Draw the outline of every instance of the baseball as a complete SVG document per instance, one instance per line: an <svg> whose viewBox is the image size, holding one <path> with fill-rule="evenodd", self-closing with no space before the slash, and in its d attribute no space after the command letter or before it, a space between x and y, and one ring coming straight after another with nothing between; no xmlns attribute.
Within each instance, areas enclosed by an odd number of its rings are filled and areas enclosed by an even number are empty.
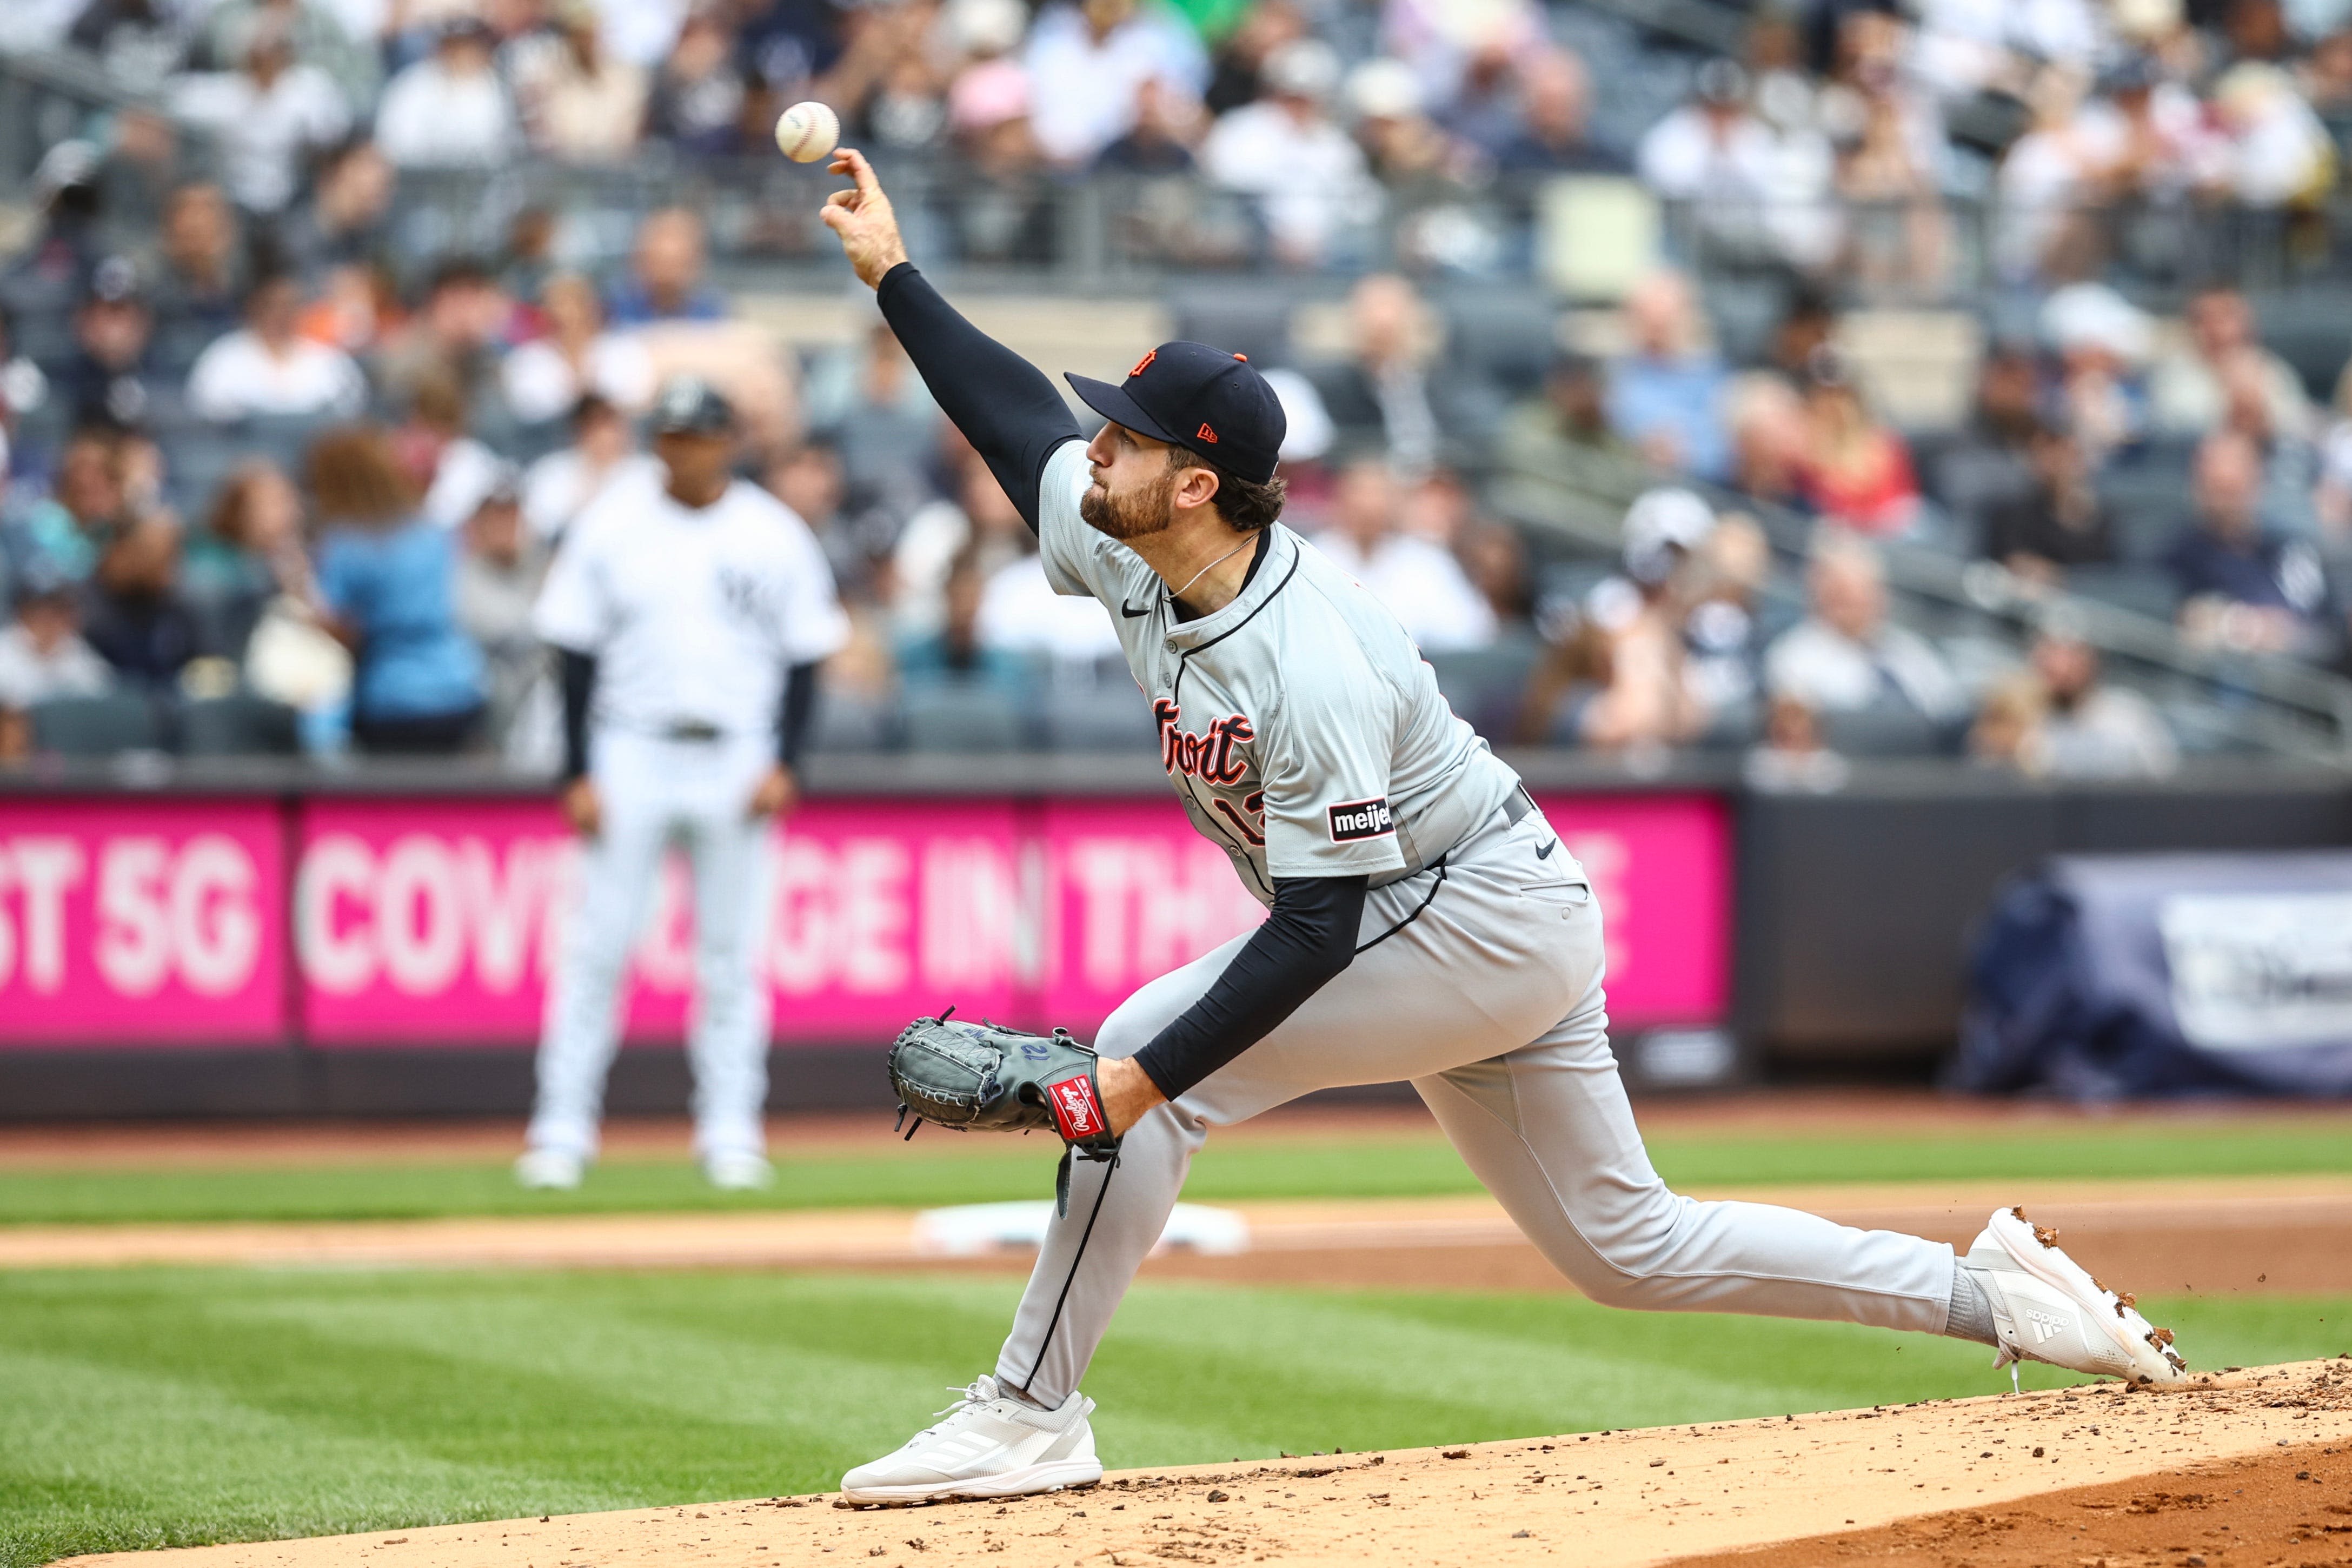
<svg viewBox="0 0 2352 1568"><path fill-rule="evenodd" d="M835 110L822 102L808 100L793 104L782 114L775 127L775 138L780 150L793 161L805 163L825 159L835 151L841 129Z"/></svg>

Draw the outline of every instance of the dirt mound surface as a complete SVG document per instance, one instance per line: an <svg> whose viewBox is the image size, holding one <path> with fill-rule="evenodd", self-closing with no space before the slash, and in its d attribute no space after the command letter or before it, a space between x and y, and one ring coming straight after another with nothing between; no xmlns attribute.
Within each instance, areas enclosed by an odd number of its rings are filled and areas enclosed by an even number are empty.
<svg viewBox="0 0 2352 1568"><path fill-rule="evenodd" d="M2189 1389L2158 1394L2100 1387L1749 1421L1251 1464L1113 1473L1097 1489L1013 1501L853 1511L821 1495L168 1552L168 1568L771 1568L835 1560L903 1568L1238 1563L1454 1564L1551 1561L1623 1568L1807 1540L1805 1563L1834 1560L1813 1538L1956 1516L1994 1519L2033 1499L2119 1486L2123 1509L2082 1510L2063 1552L2015 1562L2096 1563L2107 1526L2140 1498L2220 1495L2228 1462L2294 1458L2302 1470L2352 1451L2352 1355L2335 1361L2208 1375ZM2319 1534L2303 1557L2242 1553L2231 1561L2334 1563L2346 1537ZM2305 1515L2323 1533L2341 1484L2309 1481ZM83 1566L165 1568L149 1553L76 1560ZM2198 1530L2236 1521L2207 1509ZM2166 1568L2195 1568L2181 1552L2164 1553ZM2165 1544L2190 1542L2185 1523Z"/></svg>
<svg viewBox="0 0 2352 1568"><path fill-rule="evenodd" d="M1948 1568L2043 1568L2055 1563L2097 1568L2231 1568L2242 1564L2294 1564L2301 1568L2352 1563L2352 1446L2305 1445L2239 1459L2212 1462L2096 1487L2074 1489L2011 1505L1940 1513L1885 1527L1677 1562L1676 1568L1823 1568L1841 1563L1898 1563Z"/></svg>

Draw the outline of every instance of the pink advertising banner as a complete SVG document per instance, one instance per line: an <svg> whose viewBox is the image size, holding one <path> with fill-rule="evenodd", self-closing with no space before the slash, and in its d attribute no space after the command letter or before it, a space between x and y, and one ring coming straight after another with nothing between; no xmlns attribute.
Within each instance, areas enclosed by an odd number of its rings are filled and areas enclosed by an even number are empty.
<svg viewBox="0 0 2352 1568"><path fill-rule="evenodd" d="M1260 923L1266 911L1244 888L1227 854L1198 835L1173 797L1166 800L1053 801L1044 805L1041 838L1050 893L1043 910L1041 1018L1087 1036L1136 988Z"/></svg>
<svg viewBox="0 0 2352 1568"><path fill-rule="evenodd" d="M539 803L386 800L313 803L305 807L294 906L308 1037L316 1046L514 1044L537 1037L545 986L561 952L562 913L577 900L577 847L551 805ZM777 895L763 961L780 1040L887 1040L911 1016L961 1003L965 1013L1008 1016L1013 1008L1018 929L1013 806L1007 801L812 802L774 841ZM633 1040L676 1040L685 1028L693 979L690 881L680 860L667 865L636 955L626 1030Z"/></svg>
<svg viewBox="0 0 2352 1568"><path fill-rule="evenodd" d="M1243 888L1224 853L1194 833L1174 803L1057 801L1045 805L1044 841L1050 896L1044 936L1043 1017L1088 1031L1139 986L1257 924L1265 911ZM1539 804L1591 879L1604 912L1610 1016L1620 1027L1720 1022L1728 1007L1730 922L1730 837L1719 801L1700 794L1632 796L1545 795Z"/></svg>
<svg viewBox="0 0 2352 1568"><path fill-rule="evenodd" d="M320 1048L514 1047L535 1039L567 912L577 904L578 849L549 803L509 799L317 799L285 807L270 802L0 803L0 1046L278 1044L294 1031ZM1220 849L1197 837L1171 799L813 801L772 840L777 891L762 965L782 1044L885 1043L908 1017L956 1005L963 1015L1090 1033L1133 989L1253 927L1263 916ZM1546 811L1591 877L1607 917L1611 1016L1622 1028L1718 1021L1728 1006L1731 840L1722 803L1704 795L1543 797ZM682 862L667 867L637 951L626 1019L633 1042L673 1042L686 1030L693 989L691 891ZM292 810L292 865L284 862L286 810Z"/></svg>
<svg viewBox="0 0 2352 1568"><path fill-rule="evenodd" d="M1732 844L1727 811L1720 798L1706 795L1537 795L1547 818L1584 868L1603 913L1609 1016L1614 1027L1720 1023L1729 1010L1732 927Z"/></svg>
<svg viewBox="0 0 2352 1568"><path fill-rule="evenodd" d="M271 801L64 801L0 800L0 1045L97 1045L154 1047L277 1043L288 1022L281 816Z"/></svg>

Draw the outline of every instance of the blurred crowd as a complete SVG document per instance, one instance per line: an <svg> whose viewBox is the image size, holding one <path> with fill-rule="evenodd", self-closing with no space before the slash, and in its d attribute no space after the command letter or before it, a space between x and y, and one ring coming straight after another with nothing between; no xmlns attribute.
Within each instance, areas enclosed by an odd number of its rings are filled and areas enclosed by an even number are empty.
<svg viewBox="0 0 2352 1568"><path fill-rule="evenodd" d="M1383 7L1345 0L1058 0L1034 8L1020 0L16 0L0 41L79 48L223 146L226 195L247 213L271 219L299 205L319 160L361 139L400 172L492 171L525 154L590 169L625 166L652 145L703 159L764 150L780 110L803 98L835 105L850 138L885 161L916 155L997 183L1105 170L1139 175L1197 175L1245 202L1263 247L1284 261L1323 263L1351 246L1381 187L1466 188L1503 174L1628 171L1632 149L1591 134L1590 76L1573 50L1549 43L1544 8L1533 0L1393 0ZM149 116L129 156L150 166L166 156L167 128ZM1017 209L1002 220L1015 228L1037 216Z"/></svg>
<svg viewBox="0 0 2352 1568"><path fill-rule="evenodd" d="M1642 48L1590 21L1572 26L1536 0L14 0L0 44L75 48L222 145L226 194L246 212L271 218L300 205L320 159L364 139L399 171L495 170L525 154L586 168L625 166L653 143L701 160L763 150L780 109L806 97L835 106L849 137L885 159L918 157L994 183L1103 171L1143 176L1192 175L1244 200L1263 254L1308 266L1361 260L1365 221L1383 202L1435 214L1420 247L1433 260L1475 268L1497 242L1448 206L1453 198L1538 175L1626 175L1693 214L1693 233L1714 251L1863 281L1934 284L1959 245L1945 201L1997 197L1999 268L2017 280L2078 281L2143 251L2195 247L2200 226L2179 217L2218 205L2282 226L2307 221L2335 182L2352 113L2352 12L2339 0L1924 0L1902 7L1824 0L1757 8L1738 58ZM169 126L148 115L124 137L122 184L150 181L168 157ZM1206 255L1226 240L1195 232L1181 242ZM1015 228L1038 217L1016 207L995 220Z"/></svg>
<svg viewBox="0 0 2352 1568"><path fill-rule="evenodd" d="M841 748L1128 745L1150 737L1099 610L1050 595L1026 528L935 407L878 314L802 354L743 318L713 278L706 215L685 205L635 215L614 265L574 268L532 212L495 255L420 254L393 236L404 181L530 158L622 167L655 143L711 158L760 147L783 103L823 99L861 144L1004 181L1106 170L1204 181L1246 202L1270 263L1355 272L1328 331L1284 335L1264 360L1290 415L1288 518L1398 611L1460 709L1498 740L1628 751L1740 748L1762 778L1822 783L1848 754L1963 754L2044 774L2166 772L2179 750L2159 707L2110 680L2079 626L2053 615L2021 662L1975 659L1890 617L1883 542L1980 558L2029 587L2063 587L2168 617L2195 644L2334 665L2346 657L2352 392L2282 356L2237 289L2207 286L2159 320L2116 290L2150 244L2137 220L2226 205L2294 236L2335 180L2338 114L2352 116L2352 0L1930 0L1904 14L1849 4L1756 13L1739 58L1672 58L1673 94L1640 121L1536 0L16 0L5 40L81 49L154 103L46 152L32 228L1 265L0 758L42 750L464 752L551 766L558 726L529 605L571 519L607 485L645 467L637 421L664 374L702 374L744 412L742 466L817 531L859 630L829 670L818 743ZM1444 266L1371 271L1357 249L1370 209L1523 176L1633 181L1696 215L1685 263L1773 278L1769 329L1733 353L1690 270L1648 270L1598 327L1479 346L1444 296ZM1995 250L2015 290L1989 336L1963 426L1922 435L1890 420L1845 328L1856 289L1930 285L1954 248L1948 196L1998 195ZM1633 502L1609 571L1554 558L1490 506L1495 473L1536 474ZM1812 520L1801 595L1774 590L1773 549L1746 508ZM1989 151L1973 131L2007 106L2013 133Z"/></svg>
<svg viewBox="0 0 2352 1568"><path fill-rule="evenodd" d="M646 220L630 269L607 284L551 273L528 296L494 268L462 261L439 267L409 307L354 320L298 271L258 271L241 282L241 314L212 338L184 331L183 300L129 256L104 257L71 314L67 353L6 360L17 385L9 500L0 513L0 570L16 617L0 637L0 755L79 747L72 725L131 704L204 712L208 748L494 753L522 768L550 765L558 738L545 659L527 631L536 587L572 521L605 489L651 469L639 419L663 375L693 370L725 386L743 414L740 468L793 507L820 540L858 634L828 669L820 745L968 750L1148 743L1150 732L1101 607L1051 593L1030 530L925 389L894 335L869 305L844 341L800 358L739 321L702 279L696 218L680 209ZM1291 521L1343 558L1433 653L1470 652L1531 637L1528 562L1522 536L1484 514L1464 476L1444 463L1428 381L1415 365L1347 358L1271 373L1295 407ZM1419 302L1403 280L1380 277L1360 289L1357 339L1375 345L1407 329ZM92 732L91 750L124 744L117 727ZM165 358L173 341L203 345L177 365Z"/></svg>
<svg viewBox="0 0 2352 1568"><path fill-rule="evenodd" d="M1558 361L1542 399L1511 415L1500 451L1512 467L1606 490L1605 469L1628 460L1713 480L1738 501L1801 523L1803 604L1771 600L1764 534L1737 509L1720 520L1696 493L1665 489L1643 496L1623 519L1623 569L1571 601L1538 601L1548 647L1519 733L1525 738L1654 748L1757 742L1771 756L1958 753L2053 774L2168 772L2180 748L2158 704L2103 682L2097 655L2061 591L2171 621L2184 649L2274 657L2341 671L2352 626L2344 591L2352 560L2352 375L2323 401L2262 337L2250 301L2230 286L2196 289L2178 322L2158 323L2102 283L2070 284L2043 297L2032 336L1990 341L1977 368L1969 416L1958 428L1908 435L1875 411L1861 375L1836 346L1841 321L1824 300L1799 296L1751 364L1733 366L1699 343L1705 327L1684 279L1662 272L1628 297L1620 354ZM1979 563L1994 596L2048 605L2026 658L2006 662L1963 637L1948 649L1891 619L1884 552L1890 546Z"/></svg>

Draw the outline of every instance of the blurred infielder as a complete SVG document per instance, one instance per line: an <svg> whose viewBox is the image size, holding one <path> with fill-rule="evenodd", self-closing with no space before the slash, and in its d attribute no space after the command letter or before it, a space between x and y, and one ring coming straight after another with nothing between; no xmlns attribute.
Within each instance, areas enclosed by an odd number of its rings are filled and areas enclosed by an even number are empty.
<svg viewBox="0 0 2352 1568"><path fill-rule="evenodd" d="M2011 1210L1996 1215L1964 1260L1941 1242L1848 1227L1787 1208L1677 1197L1648 1162L1606 1037L1601 918L1586 876L1507 766L1445 706L1430 668L1383 606L1277 521L1283 412L1265 381L1240 357L1190 342L1160 344L1115 385L1070 375L1076 395L1108 422L1087 442L1047 379L965 321L908 262L888 202L864 157L844 151L832 167L856 180L823 213L940 405L984 458L1034 528L1054 586L1105 604L1159 724L1162 761L1185 810L1271 913L1255 931L1142 987L1104 1024L1096 1047L921 1019L892 1054L902 1094L929 1115L955 1115L956 1071L1000 1114L1034 1102L1076 1152L1115 1157L1080 1163L993 1369L901 1449L848 1472L842 1489L852 1504L1003 1496L1093 1482L1100 1474L1079 1381L1137 1267L1158 1238L1206 1132L1322 1088L1408 1079L1471 1167L1547 1258L1591 1299L1617 1306L1836 1320L1968 1338L2074 1370L2162 1384L2185 1375L2168 1341Z"/></svg>
<svg viewBox="0 0 2352 1568"><path fill-rule="evenodd" d="M619 1040L621 993L667 849L677 844L689 856L694 892L697 1003L688 1050L694 1079L695 1151L709 1181L724 1188L756 1187L770 1179L762 1131L770 1011L759 968L772 901L772 823L796 804L795 762L814 709L815 664L841 646L848 629L824 553L802 519L765 491L732 477L733 418L724 398L698 379L678 378L661 388L654 409L655 449L667 474L613 486L573 522L552 564L535 613L536 630L561 656L566 747L563 811L584 842L582 879L548 1002L538 1060L538 1100L516 1176L530 1187L573 1187L596 1152L604 1080Z"/></svg>

